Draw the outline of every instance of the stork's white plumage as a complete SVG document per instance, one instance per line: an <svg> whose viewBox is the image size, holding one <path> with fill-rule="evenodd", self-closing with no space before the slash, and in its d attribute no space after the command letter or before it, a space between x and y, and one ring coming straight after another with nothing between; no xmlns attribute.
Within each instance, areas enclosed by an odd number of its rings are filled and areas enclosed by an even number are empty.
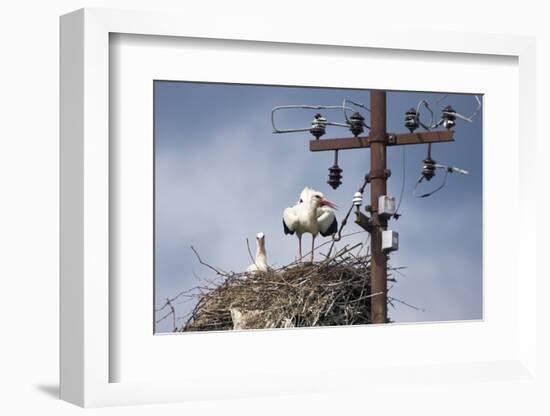
<svg viewBox="0 0 550 416"><path fill-rule="evenodd" d="M265 246L265 235L261 232L256 235L257 246L254 261L247 269L247 271L252 273L261 272L267 272L268 268L267 263L267 256Z"/></svg>
<svg viewBox="0 0 550 416"><path fill-rule="evenodd" d="M299 243L299 259L302 260L301 238L304 233L312 233L312 238L311 260L313 263L314 255L314 242L318 232L323 236L328 236L337 232L338 224L333 209L337 208L334 203L324 198L323 194L308 187L301 192L299 202L291 207L285 209L283 213L283 224L285 234L292 234L296 233Z"/></svg>

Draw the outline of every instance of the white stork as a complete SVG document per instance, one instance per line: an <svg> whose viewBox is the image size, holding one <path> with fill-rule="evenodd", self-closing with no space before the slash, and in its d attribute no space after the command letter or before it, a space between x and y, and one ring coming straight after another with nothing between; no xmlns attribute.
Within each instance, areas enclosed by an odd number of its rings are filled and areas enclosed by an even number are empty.
<svg viewBox="0 0 550 416"><path fill-rule="evenodd" d="M314 255L314 242L318 232L323 236L328 236L337 232L338 224L333 209L337 209L336 205L332 202L324 198L323 194L308 187L301 192L299 202L291 207L285 209L283 215L283 224L285 234L292 234L296 233L299 243L299 259L302 260L302 255L301 238L304 233L312 233L312 238L311 260L313 263Z"/></svg>
<svg viewBox="0 0 550 416"><path fill-rule="evenodd" d="M247 272L253 273L260 272L267 272L268 268L267 263L267 256L265 246L265 235L261 232L256 235L257 247L254 262L247 268Z"/></svg>

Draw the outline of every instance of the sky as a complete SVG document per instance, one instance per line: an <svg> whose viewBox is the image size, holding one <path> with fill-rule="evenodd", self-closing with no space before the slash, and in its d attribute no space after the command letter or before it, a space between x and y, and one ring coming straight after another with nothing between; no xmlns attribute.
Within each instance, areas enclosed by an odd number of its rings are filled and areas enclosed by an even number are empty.
<svg viewBox="0 0 550 416"><path fill-rule="evenodd" d="M341 207L336 217L341 221L369 168L369 149L340 151L339 164L343 171L343 184L335 191L327 183L328 169L333 163L334 152L310 152L308 146L311 135L307 133L272 134L271 109L276 106L293 104L340 105L344 98L369 105L369 90L291 87L154 81L155 208L155 308L163 306L166 299L198 285L201 279L213 278L212 272L199 263L191 248L195 247L205 261L227 271L242 272L251 263L246 244L247 237L253 245L258 232L264 232L269 265L281 266L294 261L297 251L297 237L284 234L281 221L283 209L296 203L302 189L307 185L320 191ZM388 181L388 194L399 198L404 177L405 187L398 220L391 220L388 228L399 232L399 250L391 254L390 265L403 268L394 276L398 281L390 284L390 295L418 308L399 303L389 309L389 318L396 323L482 319L482 112L472 122L458 121L455 130L455 142L432 145L432 157L440 164L456 166L469 171L469 175L450 174L443 189L428 198L416 198L412 192L428 150L426 145L389 147L387 151L387 165L392 174ZM387 91L387 132L408 133L403 123L405 111L416 106L421 99L428 100L438 118L442 107L450 104L459 114L470 115L476 109L474 95L395 91ZM308 128L316 110L289 110L277 113L277 128ZM175 303L179 327L195 304L180 298ZM324 138L352 136L345 128L329 127ZM321 113L330 121L343 122L342 111L325 110ZM156 325L156 332L171 332L172 320L166 319ZM444 177L440 172L421 192L432 190ZM359 231L351 216L344 233ZM366 234L348 238L345 242L366 241ZM308 234L304 239L304 247L309 247L310 238ZM363 116L369 121L368 111L359 109ZM365 203L370 192L366 187Z"/></svg>

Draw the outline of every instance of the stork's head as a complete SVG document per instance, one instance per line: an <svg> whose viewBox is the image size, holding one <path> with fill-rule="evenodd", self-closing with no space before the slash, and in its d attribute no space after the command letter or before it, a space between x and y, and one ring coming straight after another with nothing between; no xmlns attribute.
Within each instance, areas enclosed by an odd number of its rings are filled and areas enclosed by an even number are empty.
<svg viewBox="0 0 550 416"><path fill-rule="evenodd" d="M265 235L263 232L259 232L256 236L257 243L259 247L264 247L265 245Z"/></svg>
<svg viewBox="0 0 550 416"><path fill-rule="evenodd" d="M337 205L333 202L329 200L325 199L323 193L314 190L306 186L300 195L299 203L303 203L307 204L312 207L317 208L323 206L328 206L334 209L337 209Z"/></svg>

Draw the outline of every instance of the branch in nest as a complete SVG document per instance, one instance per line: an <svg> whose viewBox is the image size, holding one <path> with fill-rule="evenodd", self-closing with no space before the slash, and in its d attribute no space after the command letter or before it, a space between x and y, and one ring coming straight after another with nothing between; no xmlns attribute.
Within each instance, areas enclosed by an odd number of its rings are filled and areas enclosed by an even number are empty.
<svg viewBox="0 0 550 416"><path fill-rule="evenodd" d="M202 260L200 256L196 250L192 245L191 247L192 251L193 251L200 263L206 267L210 268L212 270L218 275L228 277L231 275L230 274L207 263Z"/></svg>
<svg viewBox="0 0 550 416"><path fill-rule="evenodd" d="M388 301L392 301L391 302L395 301L400 303L411 308L419 311L423 312L427 311L423 308L420 308L405 302L399 299L393 297L389 297L388 295Z"/></svg>

